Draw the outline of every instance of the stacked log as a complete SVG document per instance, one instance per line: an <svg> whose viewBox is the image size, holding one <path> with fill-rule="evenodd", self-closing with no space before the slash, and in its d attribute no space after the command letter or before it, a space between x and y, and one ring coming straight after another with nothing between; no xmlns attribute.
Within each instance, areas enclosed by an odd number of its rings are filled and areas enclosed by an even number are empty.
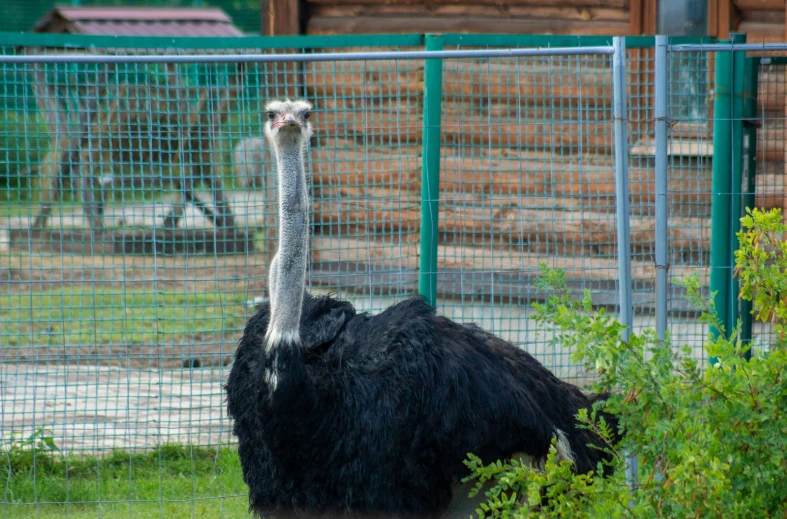
<svg viewBox="0 0 787 519"><path fill-rule="evenodd" d="M537 269L538 258L559 258L558 263L585 262L575 275L605 270L604 276L615 276L616 235L611 76L605 59L544 59L447 60L443 62L440 187L438 230L440 268L472 271ZM421 208L423 62L306 63L305 69L306 92L320 103L314 122L317 130L311 155L314 196L315 235L313 261L326 266L339 262L380 271L402 273L418 267ZM676 264L698 263L708 254L711 181L710 160L699 161L688 170L676 168L669 181L670 238L671 261ZM655 178L652 164L635 164L630 164L631 247L641 281L652 272L644 266L653 260L655 235ZM691 149L707 150L711 139L709 126L682 124L672 130Z"/></svg>
<svg viewBox="0 0 787 519"><path fill-rule="evenodd" d="M458 0L433 2L376 0L306 0L307 15L306 30L308 34L324 35L329 34L432 33L455 33L459 32L480 33L559 34L628 34L630 19L628 0L559 0L547 6L537 0L489 1Z"/></svg>

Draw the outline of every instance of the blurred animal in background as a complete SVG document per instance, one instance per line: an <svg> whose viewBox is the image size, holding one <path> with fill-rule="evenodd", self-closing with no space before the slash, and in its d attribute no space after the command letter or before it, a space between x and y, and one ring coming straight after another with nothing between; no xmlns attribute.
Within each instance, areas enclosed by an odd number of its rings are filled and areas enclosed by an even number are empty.
<svg viewBox="0 0 787 519"><path fill-rule="evenodd" d="M246 189L259 189L264 187L264 165L270 161L266 161L265 139L258 137L247 137L236 144L233 151L233 165L235 177L239 184Z"/></svg>

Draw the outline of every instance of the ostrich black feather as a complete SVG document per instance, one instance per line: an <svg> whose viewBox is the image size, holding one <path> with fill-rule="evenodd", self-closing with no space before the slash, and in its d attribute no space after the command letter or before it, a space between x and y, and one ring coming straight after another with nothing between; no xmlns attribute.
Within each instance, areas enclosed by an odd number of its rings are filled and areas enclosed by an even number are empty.
<svg viewBox="0 0 787 519"><path fill-rule="evenodd" d="M350 303L329 297L314 297L304 294L300 326L301 345L290 345L288 357L277 360L287 373L286 378L299 380L271 392L264 380L265 367L271 362L262 346L269 320L269 305L263 306L245 328L226 387L229 412L233 419L244 476L250 490L250 508L259 515L297 513L310 516L339 515L400 517L437 516L451 500L451 483L467 475L463 460L472 452L488 463L521 452L537 458L545 457L557 429L568 438L577 472L593 470L605 455L597 448L601 440L574 424L577 410L590 407L593 399L568 383L562 382L526 352L472 325L462 325L440 316L420 297L409 298L377 315L357 314Z"/></svg>

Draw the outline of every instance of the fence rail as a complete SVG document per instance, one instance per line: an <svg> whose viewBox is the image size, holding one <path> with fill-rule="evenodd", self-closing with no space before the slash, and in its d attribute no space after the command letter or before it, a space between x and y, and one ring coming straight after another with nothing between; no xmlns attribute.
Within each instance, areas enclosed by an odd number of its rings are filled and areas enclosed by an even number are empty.
<svg viewBox="0 0 787 519"><path fill-rule="evenodd" d="M315 102L315 136L308 154L314 201L309 286L315 292L337 292L363 311L378 311L419 290L450 318L474 322L526 348L557 374L581 385L590 376L569 360L569 351L551 351L529 318L529 305L546 297L532 285L540 263L564 269L573 291L591 290L595 304L617 312L636 329L655 326L662 337L668 328L674 344L690 344L700 359L708 331L684 301L674 279L699 271L706 288L726 287L725 321L741 316L731 272L735 216L742 206L783 203L774 179L784 176L784 57L746 57L741 43L724 46L706 39L632 37L615 55L612 37L440 35L244 38L210 39L127 38L0 34L0 148L7 155L0 162L0 424L3 439L49 429L57 447L69 452L106 454L115 449L144 451L171 442L213 447L231 443L221 386L243 325L266 294L267 270L275 240L274 188L271 155L261 136L267 98L301 95ZM767 342L768 329L748 321L749 335ZM205 491L212 497L238 497L229 487ZM17 505L7 493L3 509L14 516ZM769 181L754 189L754 172ZM756 52L772 53L779 48L757 46Z"/></svg>
<svg viewBox="0 0 787 519"><path fill-rule="evenodd" d="M610 47L552 47L546 48L505 49L501 50L435 50L413 51L365 52L345 52L314 54L309 53L297 54L244 54L202 55L198 54L188 55L171 54L157 55L124 55L106 56L84 55L80 56L66 55L46 55L0 56L0 63L41 63L60 64L67 63L99 63L103 64L126 63L163 63L168 64L185 63L258 63L346 61L449 59L466 58L507 58L545 56L612 55L614 50Z"/></svg>

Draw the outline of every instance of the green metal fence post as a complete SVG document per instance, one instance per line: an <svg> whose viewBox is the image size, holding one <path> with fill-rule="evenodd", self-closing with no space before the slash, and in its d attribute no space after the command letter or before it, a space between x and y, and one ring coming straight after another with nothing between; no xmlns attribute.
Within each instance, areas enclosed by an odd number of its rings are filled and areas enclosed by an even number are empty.
<svg viewBox="0 0 787 519"><path fill-rule="evenodd" d="M737 232L740 228L744 158L744 105L746 78L746 53L741 51L735 51L732 56L733 62L732 123L731 146L732 150L731 179L731 210L729 234L730 238L730 248L728 256L730 290L726 328L728 333L736 326L740 315L739 308L739 284L733 273L735 262L734 253L739 247ZM730 33L730 40L734 43L746 43L746 35L739 33Z"/></svg>
<svg viewBox="0 0 787 519"><path fill-rule="evenodd" d="M743 165L743 184L744 188L743 201L743 208L753 208L755 204L756 173L757 129L755 122L757 115L757 102L760 58L745 58L745 84L743 113L744 119L744 133L745 157ZM752 313L752 301L740 300L741 322L741 340L745 346L751 346L753 317ZM750 358L751 350L745 352L745 358Z"/></svg>
<svg viewBox="0 0 787 519"><path fill-rule="evenodd" d="M730 226L731 153L732 81L733 61L731 52L718 52L716 56L715 69L712 178L711 218L710 285L711 298L715 292L715 308L719 319L726 328L728 320L729 294L731 272L729 268L730 238L729 232ZM710 333L713 339L719 336L721 331L711 326ZM714 357L709 359L712 365L717 362Z"/></svg>
<svg viewBox="0 0 787 519"><path fill-rule="evenodd" d="M436 304L437 294L437 260L440 163L441 124L442 70L442 60L438 59L425 59L422 167L422 201L419 286L419 291L432 305ZM425 47L427 51L437 51L443 49L443 37L439 35L425 35Z"/></svg>

